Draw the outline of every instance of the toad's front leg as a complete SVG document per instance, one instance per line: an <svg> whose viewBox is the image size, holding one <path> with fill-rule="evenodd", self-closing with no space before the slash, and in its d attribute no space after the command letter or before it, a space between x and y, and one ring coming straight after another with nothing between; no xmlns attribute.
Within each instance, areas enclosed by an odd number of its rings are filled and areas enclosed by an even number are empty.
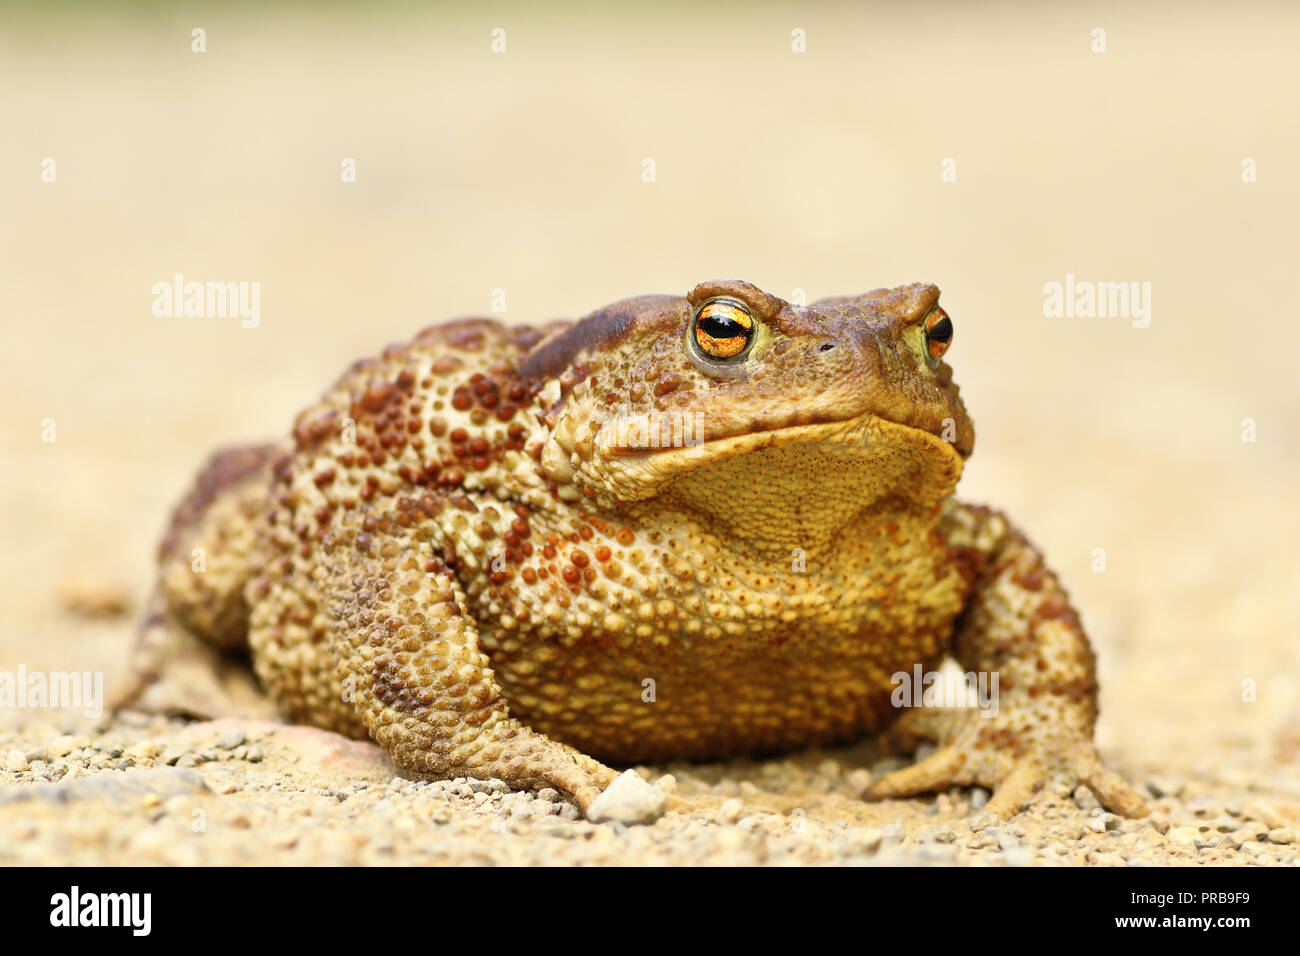
<svg viewBox="0 0 1300 956"><path fill-rule="evenodd" d="M373 738L389 753L398 767L432 778L467 776L499 779L520 789L554 788L572 797L584 811L617 774L597 761L524 726L511 716L488 660L478 646L476 624L467 611L464 592L427 542L416 545L379 537L345 557L340 548L328 588L336 620L334 641L345 689Z"/></svg>
<svg viewBox="0 0 1300 956"><path fill-rule="evenodd" d="M1085 783L1107 808L1130 817L1147 813L1143 799L1125 780L1103 766L1092 737L1097 714L1095 662L1088 640L1062 586L1033 546L1000 515L989 510L953 503L943 519L949 547L974 573L974 589L955 636L954 655L964 670L998 675L997 715L986 718L976 711L912 711L900 722L909 732L938 738L940 750L915 765L883 777L865 791L869 798L897 797L960 785L982 785L995 791L986 811L1004 820L1016 814L1048 780L1061 779L1071 787Z"/></svg>

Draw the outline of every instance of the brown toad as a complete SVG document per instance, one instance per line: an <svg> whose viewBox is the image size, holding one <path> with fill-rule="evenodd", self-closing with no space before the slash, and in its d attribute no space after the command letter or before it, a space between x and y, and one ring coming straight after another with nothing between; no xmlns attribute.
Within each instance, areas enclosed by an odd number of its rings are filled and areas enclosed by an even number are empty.
<svg viewBox="0 0 1300 956"><path fill-rule="evenodd" d="M579 321L513 329L486 318L446 322L353 367L299 419L286 443L217 453L179 508L163 544L156 610L142 629L132 698L207 714L224 708L219 694L182 666L198 635L215 648L248 651L259 682L287 718L379 741L400 767L417 775L497 777L517 787L557 787L586 808L616 774L603 764L705 759L831 744L886 730L895 744L937 739L938 752L871 785L866 795L878 799L973 783L996 789L988 812L1008 818L1049 778L1089 785L1109 808L1140 815L1142 798L1102 764L1092 741L1097 691L1092 650L1063 589L1032 546L998 514L951 497L975 435L943 357L954 331L934 286L921 284L795 306L741 281L711 281L681 297L646 296L615 303ZM967 709L893 706L894 674L933 670L950 654L964 670L999 676L998 715Z"/></svg>

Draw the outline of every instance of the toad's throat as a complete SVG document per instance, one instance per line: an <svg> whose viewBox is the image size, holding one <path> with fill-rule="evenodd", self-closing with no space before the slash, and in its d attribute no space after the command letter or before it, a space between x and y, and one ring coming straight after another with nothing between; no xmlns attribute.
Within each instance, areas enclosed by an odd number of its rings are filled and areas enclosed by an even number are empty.
<svg viewBox="0 0 1300 956"><path fill-rule="evenodd" d="M657 488L653 500L694 514L699 522L734 542L746 541L749 548L767 551L820 548L877 510L911 514L922 523L934 517L941 501L953 492L962 470L962 457L947 443L923 431L871 416L843 422L801 426L804 434L792 436L789 429L723 439L689 448L662 451L652 456L619 463L635 470L636 479Z"/></svg>

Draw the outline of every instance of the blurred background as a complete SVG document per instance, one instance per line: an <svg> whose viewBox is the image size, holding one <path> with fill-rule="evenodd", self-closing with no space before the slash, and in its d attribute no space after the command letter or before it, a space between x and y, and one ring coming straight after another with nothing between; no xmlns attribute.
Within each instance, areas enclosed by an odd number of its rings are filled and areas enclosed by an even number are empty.
<svg viewBox="0 0 1300 956"><path fill-rule="evenodd" d="M961 495L1005 509L1044 550L1070 589L1100 652L1103 693L1102 747L1127 768L1213 767L1246 775L1276 759L1300 697L1298 446L1291 296L1300 246L1300 8L1293 4L815 4L668 3L644 9L603 5L7 4L0 13L0 362L7 410L0 418L0 510L4 525L0 667L119 671L167 511L214 446L276 436L351 361L451 315L489 312L500 289L512 322L576 316L633 293L684 293L701 279L743 277L784 298L847 294L914 281L936 282L957 329L950 357L978 430ZM153 315L155 282L186 279L261 283L261 323ZM1150 320L1045 317L1045 283L1150 282Z"/></svg>

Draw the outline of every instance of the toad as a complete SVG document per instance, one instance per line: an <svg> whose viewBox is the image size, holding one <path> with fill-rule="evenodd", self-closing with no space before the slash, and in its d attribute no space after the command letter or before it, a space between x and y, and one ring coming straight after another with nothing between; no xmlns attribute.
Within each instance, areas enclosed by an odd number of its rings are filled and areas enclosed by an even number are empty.
<svg viewBox="0 0 1300 956"><path fill-rule="evenodd" d="M556 788L587 809L624 764L769 754L881 735L898 748L935 741L934 753L869 785L866 799L897 798L967 784L992 789L989 814L1012 817L1049 781L1087 785L1108 808L1132 816L1146 812L1142 798L1100 760L1093 738L1098 693L1093 654L1078 615L1043 557L1001 513L953 497L975 434L946 360L955 329L932 284L916 284L795 306L744 281L706 281L683 296L643 296L617 302L578 320L521 328L478 317L439 324L352 367L298 419L285 441L216 453L176 511L161 547L159 583L124 699L214 716L225 706L217 688L179 665L200 646L247 655L260 686L286 718L377 741L400 768L418 777L496 777L517 788ZM997 676L997 711L895 704L896 675L935 669L950 656L967 672Z"/></svg>

